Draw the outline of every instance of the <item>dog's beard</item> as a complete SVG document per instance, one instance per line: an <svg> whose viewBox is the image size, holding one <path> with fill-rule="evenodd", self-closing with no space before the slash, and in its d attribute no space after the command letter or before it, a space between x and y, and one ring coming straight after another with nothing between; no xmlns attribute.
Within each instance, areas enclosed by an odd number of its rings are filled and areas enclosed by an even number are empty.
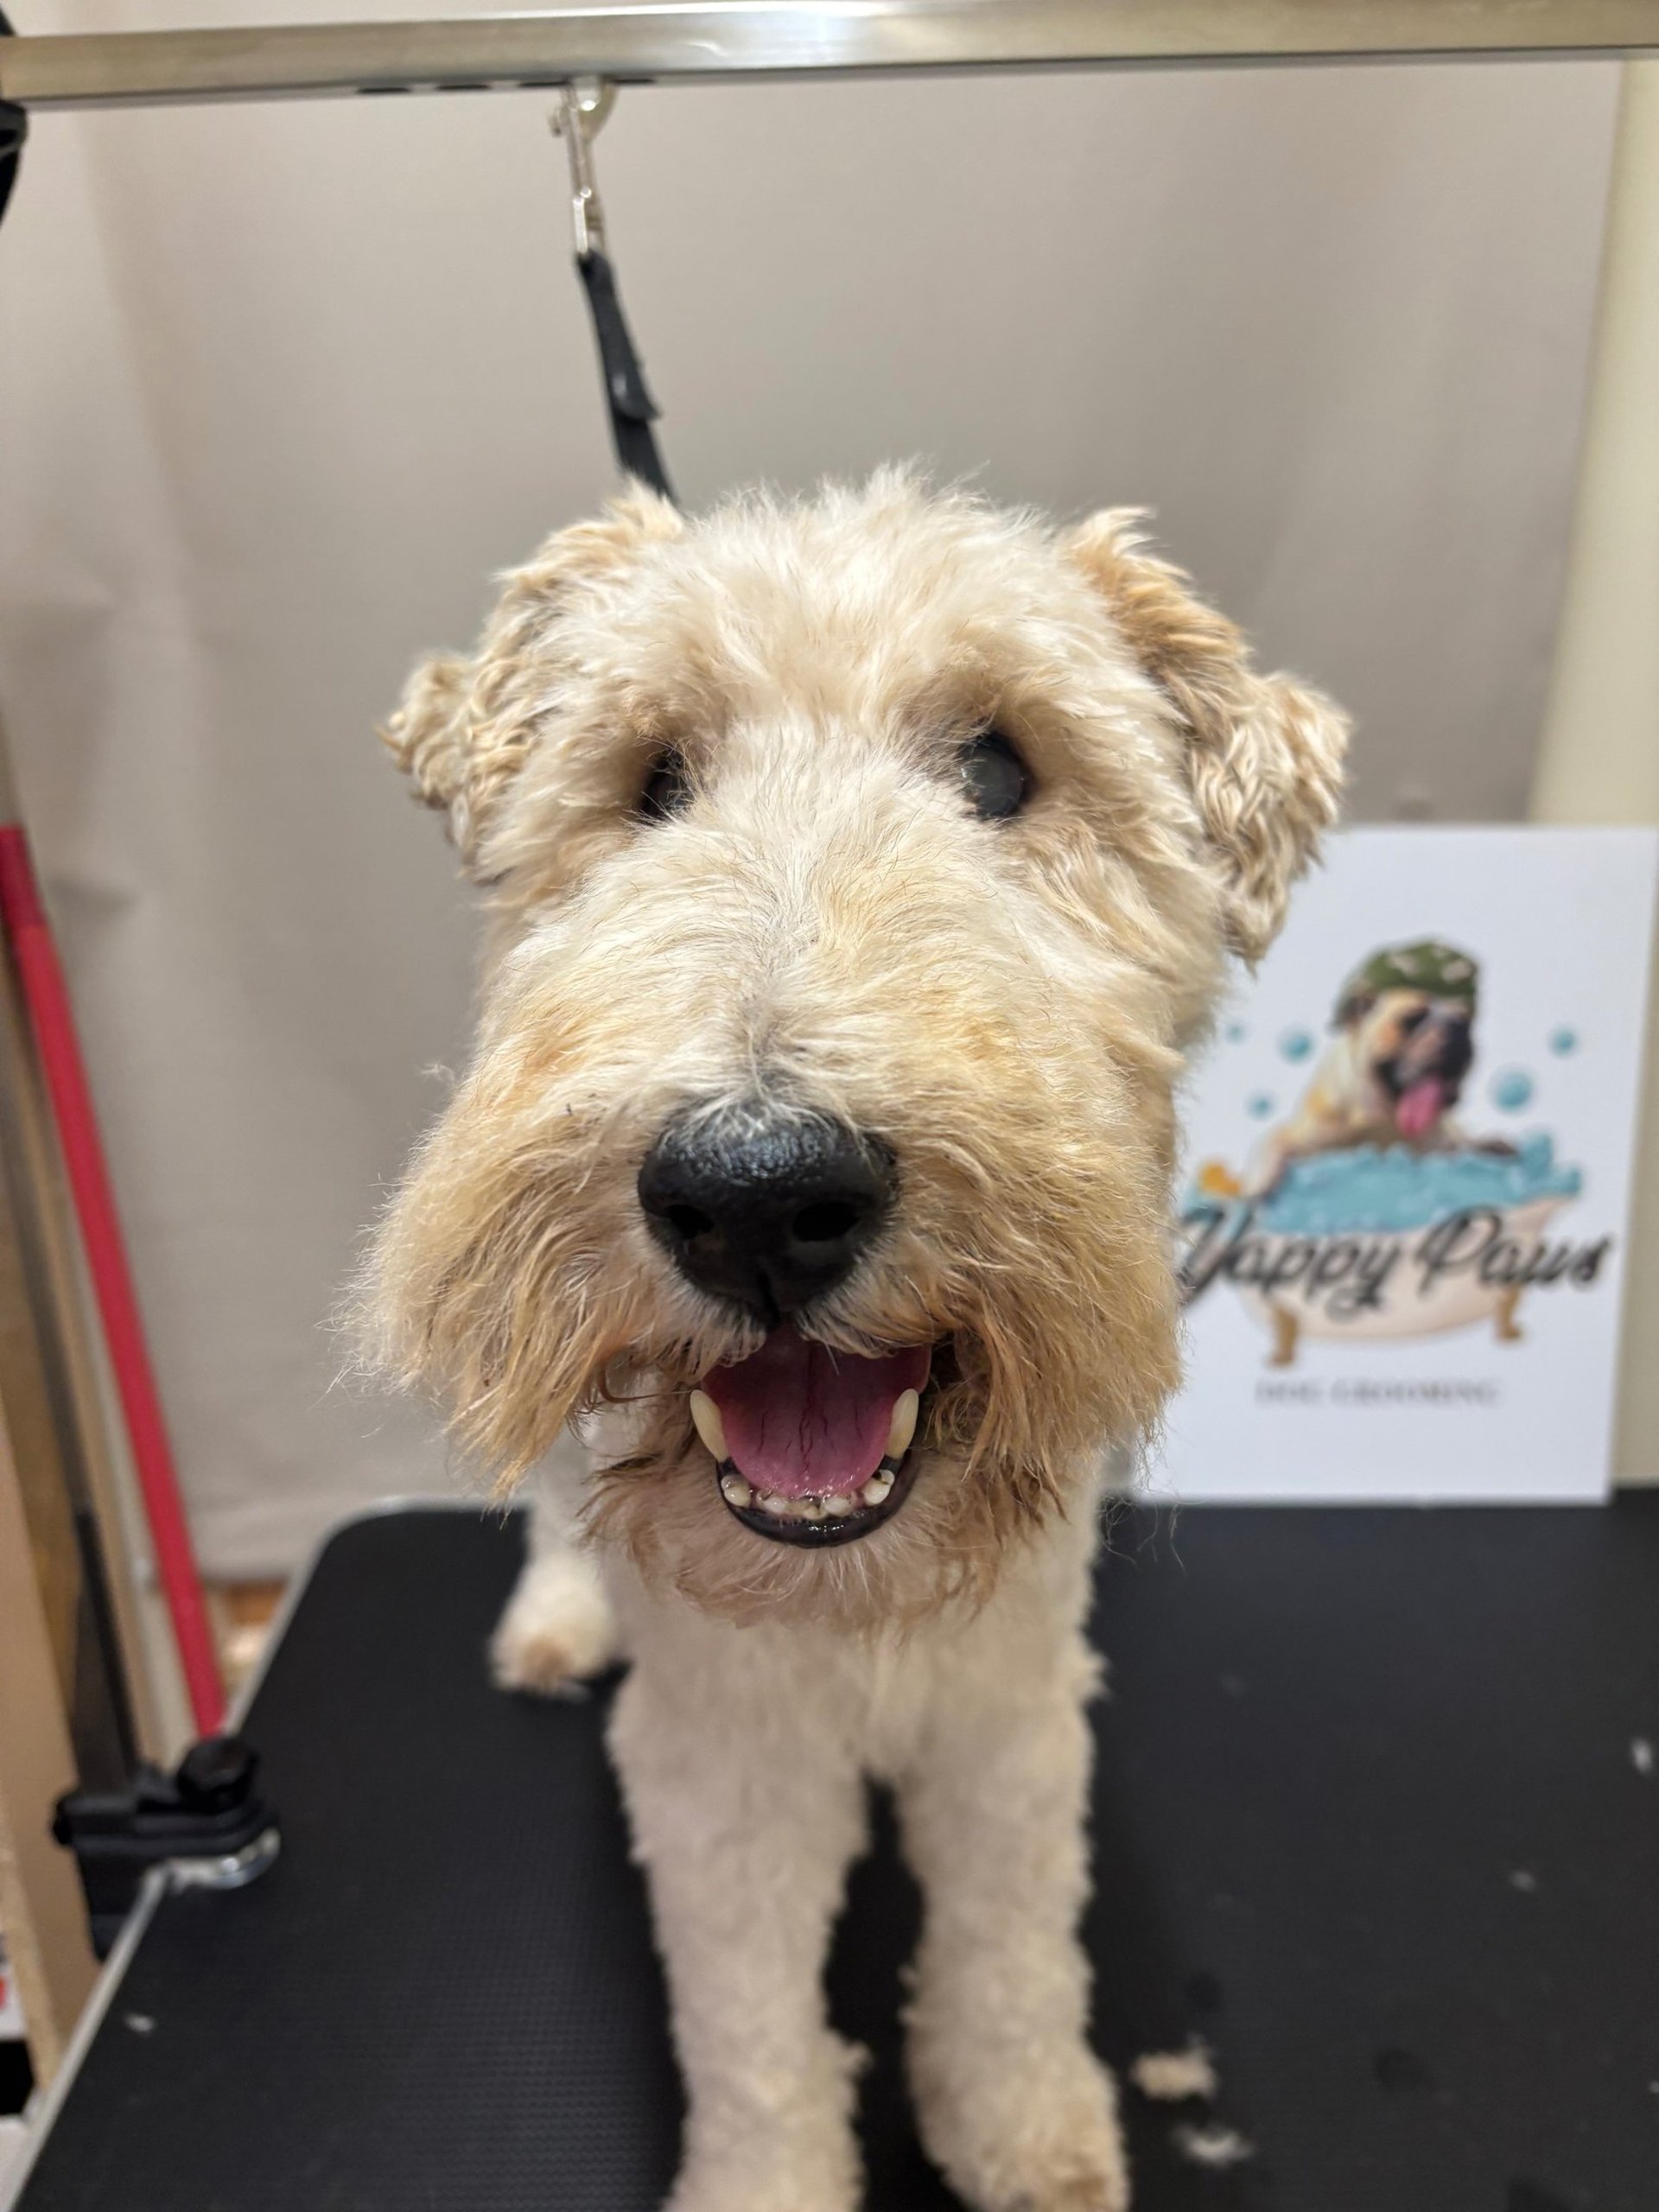
<svg viewBox="0 0 1659 2212"><path fill-rule="evenodd" d="M798 1519L777 1492L761 1507L751 1483L735 1509L729 1493L735 1462L718 1459L690 1414L693 1392L659 1377L644 1378L632 1408L635 1448L599 1470L582 1520L595 1543L620 1548L650 1587L674 1592L706 1611L741 1624L774 1617L858 1630L909 1628L953 1603L978 1604L989 1595L1006 1559L1063 1507L1095 1455L1081 1440L1053 1440L1058 1449L1043 1452L1032 1436L1026 1457L1008 1459L986 1441L992 1392L982 1344L960 1332L934 1349L925 1387L918 1394L915 1432L900 1453L878 1455L888 1487L865 1513L836 1516L813 1493L803 1493Z"/></svg>
<svg viewBox="0 0 1659 2212"><path fill-rule="evenodd" d="M974 1156L938 1130L974 1125L973 1108L917 1128L902 1146L905 1192L894 1224L848 1282L797 1319L803 1336L841 1362L898 1360L874 1397L842 1413L859 1453L880 1446L906 1389L918 1388L917 1430L856 1540L789 1541L751 1519L761 1479L810 1526L848 1491L816 1492L805 1471L785 1481L771 1459L740 1471L753 1443L734 1406L728 1471L697 1433L691 1399L716 1376L763 1350L766 1330L683 1282L645 1234L632 1183L639 1141L607 1115L550 1109L544 1086L497 1081L486 1062L430 1137L382 1224L362 1289L376 1363L440 1401L461 1444L509 1490L571 1422L610 1405L626 1407L629 1445L595 1478L586 1522L594 1541L622 1547L647 1579L732 1618L775 1612L856 1624L916 1618L960 1596L986 1595L1004 1555L1073 1496L1105 1446L1146 1434L1178 1380L1178 1310L1166 1235L1168 1095L1160 1090L1099 1121L1050 1126L1033 1113L1001 1122L995 1154ZM873 1474L842 1459L835 1479L881 1482L882 1450ZM750 1495L721 1491L721 1472L741 1477Z"/></svg>
<svg viewBox="0 0 1659 2212"><path fill-rule="evenodd" d="M861 1446L918 1379L915 1432L891 1471L885 1497L856 1507L857 1540L778 1541L754 1496L764 1468L779 1481L778 1460L751 1461L747 1498L725 1490L749 1443L737 1412L724 1465L696 1428L692 1398L764 1346L766 1332L683 1289L646 1256L635 1267L601 1260L620 1240L580 1223L576 1207L528 1198L480 1209L474 1188L448 1193L472 1231L456 1249L438 1232L448 1209L416 1179L382 1231L378 1301L403 1376L438 1392L471 1453L499 1471L503 1493L550 1447L568 1421L626 1433L627 1446L596 1472L583 1515L585 1535L598 1546L620 1548L645 1581L730 1619L814 1619L855 1630L912 1624L955 1602L982 1602L1007 1559L1074 1495L1107 1443L1143 1434L1154 1422L1178 1373L1175 1303L1162 1239L1106 1236L1052 1255L1041 1276L1029 1283L1013 1266L927 1268L931 1239L902 1240L889 1264L863 1269L857 1289L829 1300L809 1329L829 1370L909 1352L887 1375L891 1400L855 1408L849 1423ZM787 1508L789 1538L829 1524L830 1510L800 1473Z"/></svg>
<svg viewBox="0 0 1659 2212"><path fill-rule="evenodd" d="M855 1630L909 1626L953 1604L977 1605L988 1597L1006 1561L1077 1496L1107 1443L1147 1434L1177 1377L1176 1331L1160 1257L1157 1294L1119 1310L1124 1335L1068 1331L1049 1313L1017 1313L1006 1290L983 1321L902 1306L903 1325L872 1334L839 1331L839 1350L822 1355L822 1380L868 1357L880 1368L874 1402L853 1408L840 1447L875 1460L874 1498L861 1497L842 1460L832 1478L805 1453L743 1461L753 1435L715 1371L639 1378L630 1450L599 1470L584 1520L594 1541L622 1548L645 1581L731 1620L814 1620ZM919 1378L912 1435L878 1434L870 1422L907 1414L902 1400ZM758 1490L795 1457L792 1494ZM721 1423L715 1434L696 1400L710 1384ZM825 1492L808 1486L834 1479L846 1487Z"/></svg>

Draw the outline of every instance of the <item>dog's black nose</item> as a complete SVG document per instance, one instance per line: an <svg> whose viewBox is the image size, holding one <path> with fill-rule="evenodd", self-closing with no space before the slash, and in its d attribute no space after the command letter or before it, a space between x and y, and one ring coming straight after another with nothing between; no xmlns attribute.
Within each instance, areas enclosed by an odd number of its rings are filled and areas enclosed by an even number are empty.
<svg viewBox="0 0 1659 2212"><path fill-rule="evenodd" d="M890 1156L881 1146L829 1117L756 1111L715 1117L692 1116L670 1125L647 1157L638 1177L638 1196L651 1230L685 1276L701 1289L734 1300L767 1318L794 1312L845 1279L891 1211L896 1181Z"/></svg>

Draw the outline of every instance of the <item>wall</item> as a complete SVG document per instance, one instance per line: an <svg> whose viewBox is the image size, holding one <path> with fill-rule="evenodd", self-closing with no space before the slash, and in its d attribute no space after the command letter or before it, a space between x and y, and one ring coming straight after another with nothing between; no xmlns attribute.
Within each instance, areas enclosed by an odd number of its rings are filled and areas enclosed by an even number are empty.
<svg viewBox="0 0 1659 2212"><path fill-rule="evenodd" d="M226 1571L281 1564L353 1500L456 1480L423 1416L337 1389L325 1318L365 1221L463 1046L470 958L467 914L435 826L402 799L371 734L420 648L467 640L488 598L486 575L601 498L610 474L588 338L569 264L563 162L535 95L40 118L0 255L0 691L67 949L173 1425L206 1559ZM683 492L695 503L757 475L794 484L914 453L1001 496L1077 512L1103 499L1150 504L1166 542L1262 644L1347 700L1361 720L1356 811L1504 819L1522 812L1560 582L1616 80L1604 64L1065 77L629 92L599 147L610 227ZM156 25L173 11L108 0L32 4L29 29ZM268 8L192 0L192 21L255 21Z"/></svg>

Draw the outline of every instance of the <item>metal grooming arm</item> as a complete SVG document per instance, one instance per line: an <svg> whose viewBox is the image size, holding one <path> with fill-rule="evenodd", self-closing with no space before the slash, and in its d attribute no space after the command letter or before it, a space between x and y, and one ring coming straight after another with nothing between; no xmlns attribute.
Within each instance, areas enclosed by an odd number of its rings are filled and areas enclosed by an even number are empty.
<svg viewBox="0 0 1659 2212"><path fill-rule="evenodd" d="M1659 0L832 0L822 6L759 4L759 0L710 0L709 4L605 7L461 20L16 37L0 55L0 96L37 108L555 86L583 76L638 83L930 71L1567 54L1618 56L1659 48Z"/></svg>

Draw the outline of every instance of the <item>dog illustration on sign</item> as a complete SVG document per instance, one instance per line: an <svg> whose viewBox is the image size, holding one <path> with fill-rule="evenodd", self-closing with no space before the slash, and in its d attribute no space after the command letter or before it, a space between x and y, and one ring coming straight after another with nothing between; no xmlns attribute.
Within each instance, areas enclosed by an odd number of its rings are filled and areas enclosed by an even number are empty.
<svg viewBox="0 0 1659 2212"><path fill-rule="evenodd" d="M1579 1171L1557 1165L1550 1137L1535 1134L1521 1143L1470 1136L1453 1117L1474 1060L1480 967L1467 951L1428 938L1376 950L1349 976L1338 996L1331 1041L1293 1112L1262 1140L1242 1177L1216 1160L1201 1169L1184 1219L1189 1237L1183 1275L1189 1301L1219 1280L1230 1280L1273 1335L1270 1364L1291 1365L1303 1336L1352 1341L1416 1338L1491 1321L1502 1342L1521 1340L1516 1308L1530 1284L1595 1280L1609 1240L1581 1247L1545 1242L1548 1223L1582 1188Z"/></svg>
<svg viewBox="0 0 1659 2212"><path fill-rule="evenodd" d="M1472 1033L1478 1001L1478 968L1471 957L1437 942L1427 941L1376 952L1344 984L1333 1018L1334 1038L1294 1113L1262 1142L1245 1179L1246 1195L1268 1196L1280 1186L1292 1161L1320 1153L1402 1145L1417 1153L1456 1149L1468 1141L1450 1117L1474 1058Z"/></svg>

